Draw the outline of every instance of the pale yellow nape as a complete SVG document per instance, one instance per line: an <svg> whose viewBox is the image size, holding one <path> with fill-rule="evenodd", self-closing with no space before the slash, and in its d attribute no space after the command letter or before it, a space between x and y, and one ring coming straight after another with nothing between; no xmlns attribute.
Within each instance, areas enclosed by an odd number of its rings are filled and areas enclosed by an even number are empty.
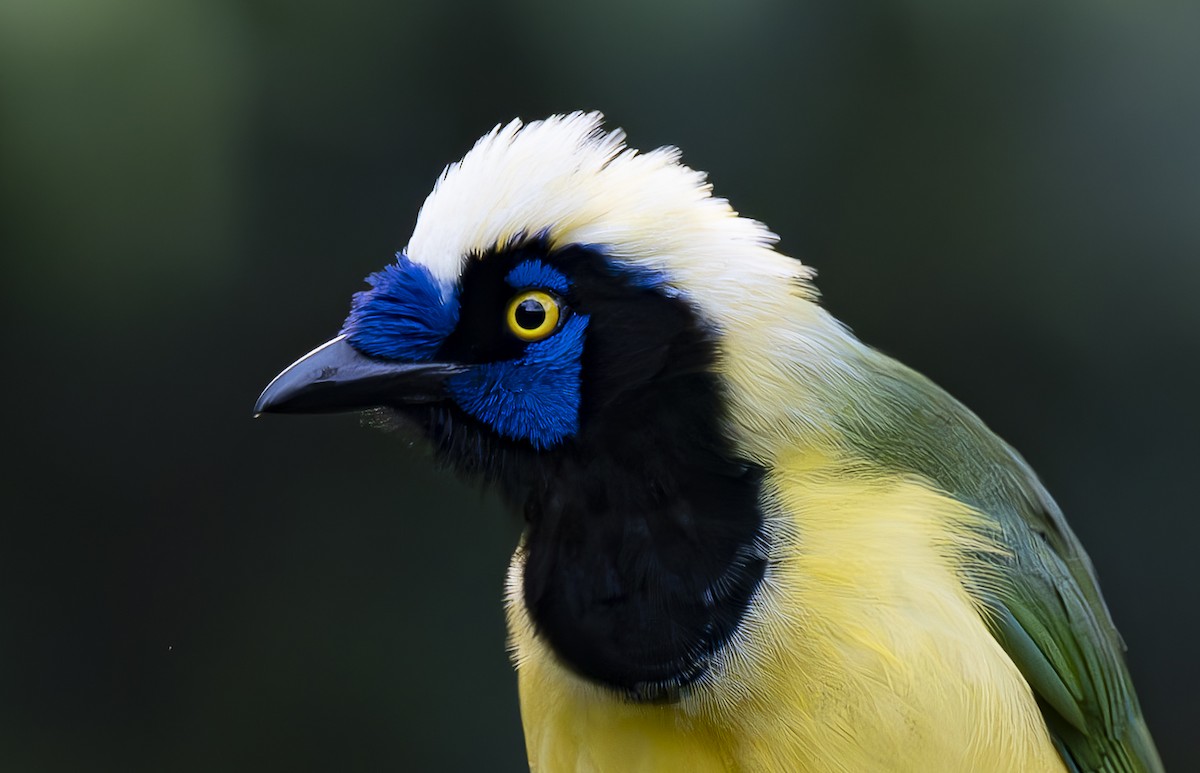
<svg viewBox="0 0 1200 773"><path fill-rule="evenodd" d="M985 611L964 588L962 577L985 585L994 579L982 557L999 549L989 540L986 520L966 506L932 489L920 478L895 476L810 451L777 458L768 485L774 513L768 525L772 564L738 637L725 648L707 679L674 704L636 705L582 680L563 668L535 635L520 598L522 558L519 550L509 575L508 610L530 764L534 773L673 771L923 771L1064 771L1028 684L985 626Z"/></svg>

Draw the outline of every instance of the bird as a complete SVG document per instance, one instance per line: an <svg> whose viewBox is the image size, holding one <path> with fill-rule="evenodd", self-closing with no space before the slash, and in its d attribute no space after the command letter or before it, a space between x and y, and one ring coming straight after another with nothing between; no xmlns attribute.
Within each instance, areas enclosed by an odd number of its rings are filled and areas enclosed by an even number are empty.
<svg viewBox="0 0 1200 773"><path fill-rule="evenodd" d="M640 153L594 111L498 125L436 179L406 246L356 294L339 334L280 373L262 392L254 413L363 412L380 423L424 438L437 462L491 489L524 523L505 581L505 609L531 771L1052 771L1121 773L1163 770L1092 564L1055 502L1022 456L932 381L865 344L821 305L812 267L775 249L779 238L758 221L739 215L672 146Z"/></svg>

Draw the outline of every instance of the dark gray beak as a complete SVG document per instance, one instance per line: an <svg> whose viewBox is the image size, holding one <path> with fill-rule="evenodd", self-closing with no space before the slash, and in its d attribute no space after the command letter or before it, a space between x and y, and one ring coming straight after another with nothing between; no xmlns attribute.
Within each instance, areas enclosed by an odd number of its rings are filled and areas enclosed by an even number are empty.
<svg viewBox="0 0 1200 773"><path fill-rule="evenodd" d="M263 413L314 413L352 411L378 407L437 401L445 397L444 380L467 369L463 366L451 363L400 363L370 358L355 350L342 335L324 344L298 360L273 379L257 400L253 411L256 416Z"/></svg>

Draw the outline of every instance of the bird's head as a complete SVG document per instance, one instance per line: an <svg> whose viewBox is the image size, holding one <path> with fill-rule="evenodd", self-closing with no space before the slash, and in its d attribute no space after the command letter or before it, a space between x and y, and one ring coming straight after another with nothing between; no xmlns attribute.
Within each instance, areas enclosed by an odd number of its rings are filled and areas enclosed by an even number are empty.
<svg viewBox="0 0 1200 773"><path fill-rule="evenodd" d="M775 237L758 222L739 217L723 199L713 197L703 175L681 164L674 147L642 153L626 148L622 131L602 132L599 113L577 113L523 125L517 120L484 136L462 161L447 168L423 206L409 244L389 266L367 278L370 288L355 295L341 334L280 373L260 398L255 412L317 412L382 408L421 422L451 459L469 468L493 468L499 455L544 455L606 439L633 425L686 421L700 410L731 414L715 393L727 388L719 374L772 375L772 363L787 353L771 350L771 316L825 318L813 303L808 269L770 249Z"/></svg>
<svg viewBox="0 0 1200 773"><path fill-rule="evenodd" d="M763 512L763 473L773 456L805 433L817 433L833 412L819 395L836 393L852 338L815 303L808 269L771 248L776 238L759 223L738 216L671 147L642 154L625 147L622 132L602 132L599 115L578 113L523 125L516 121L483 137L460 163L448 167L423 206L409 245L356 296L340 335L282 372L261 395L256 412L302 412L375 409L419 427L448 464L495 481L528 522L513 582L539 635L577 674L636 696L661 696L701 678L739 624L768 563Z"/></svg>

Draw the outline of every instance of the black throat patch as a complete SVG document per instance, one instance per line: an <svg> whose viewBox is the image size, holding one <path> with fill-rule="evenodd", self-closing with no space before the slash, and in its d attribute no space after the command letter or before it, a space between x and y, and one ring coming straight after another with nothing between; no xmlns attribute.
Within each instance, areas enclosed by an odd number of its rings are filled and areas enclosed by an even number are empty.
<svg viewBox="0 0 1200 773"><path fill-rule="evenodd" d="M503 438L450 403L409 409L433 440L439 458L461 471L483 475L527 521L524 549L524 602L537 631L567 668L638 700L667 700L706 674L715 655L737 630L768 563L760 502L763 470L736 455L723 430L726 412L721 383L713 369L718 355L714 338L684 300L653 288L651 278L622 273L598 250L578 245L551 252L537 241L471 262L463 277L464 298L486 296L508 267L534 257L560 270L572 283L566 299L573 313L589 315L582 361L582 401L578 434L555 447L540 451L525 443Z"/></svg>

